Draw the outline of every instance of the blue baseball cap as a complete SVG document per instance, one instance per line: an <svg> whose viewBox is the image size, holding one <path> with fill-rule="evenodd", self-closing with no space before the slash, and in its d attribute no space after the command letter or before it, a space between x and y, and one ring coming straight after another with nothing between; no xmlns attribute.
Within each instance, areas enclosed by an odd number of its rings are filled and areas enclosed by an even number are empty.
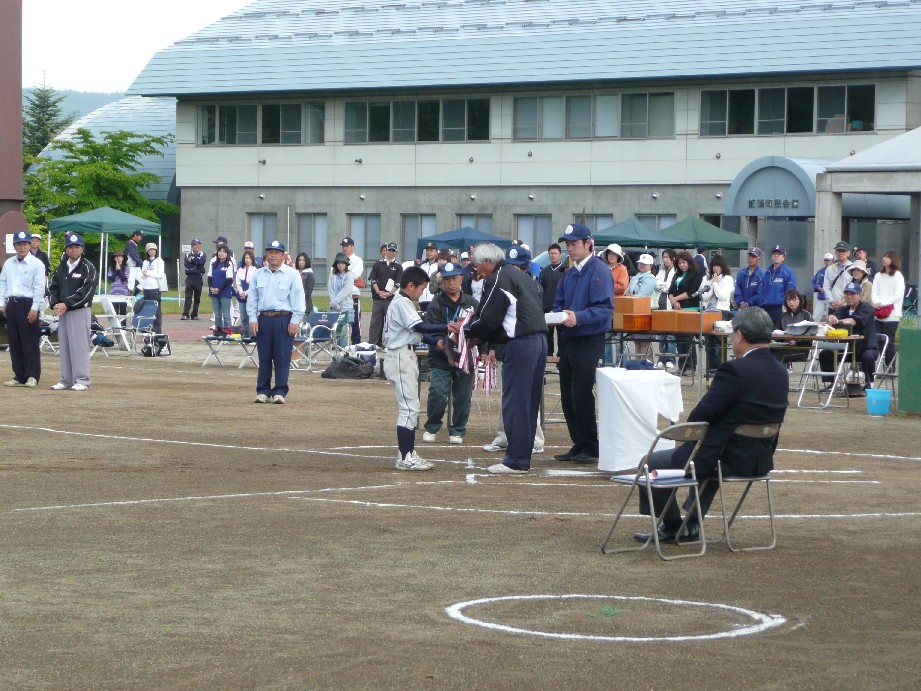
<svg viewBox="0 0 921 691"><path fill-rule="evenodd" d="M591 238L592 234L591 230L583 224L574 223L567 226L564 232L564 235L558 239L558 242L572 241L581 239L583 240Z"/></svg>
<svg viewBox="0 0 921 691"><path fill-rule="evenodd" d="M272 242L266 244L265 251L274 250L279 251L283 253L286 251L285 246L283 243L277 240L273 240Z"/></svg>
<svg viewBox="0 0 921 691"><path fill-rule="evenodd" d="M851 293L856 293L858 294L862 292L862 287L860 283L854 282L850 282L845 286L844 291L846 293L850 292Z"/></svg>
<svg viewBox="0 0 921 691"><path fill-rule="evenodd" d="M25 242L31 244L31 234L26 231L17 231L13 236L13 245Z"/></svg>
<svg viewBox="0 0 921 691"><path fill-rule="evenodd" d="M65 247L74 246L84 246L84 241L80 236L75 233L69 233L66 237Z"/></svg>
<svg viewBox="0 0 921 691"><path fill-rule="evenodd" d="M459 263L447 262L442 267L440 270L441 277L446 278L463 275L463 267Z"/></svg>
<svg viewBox="0 0 921 691"><path fill-rule="evenodd" d="M513 246L508 249L506 253L506 259L507 263L518 266L529 264L532 258L530 250L524 246Z"/></svg>

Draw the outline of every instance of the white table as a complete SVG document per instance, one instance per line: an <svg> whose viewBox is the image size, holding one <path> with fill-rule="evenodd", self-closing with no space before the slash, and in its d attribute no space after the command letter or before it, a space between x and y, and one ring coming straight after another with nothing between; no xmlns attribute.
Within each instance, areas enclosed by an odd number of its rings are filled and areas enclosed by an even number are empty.
<svg viewBox="0 0 921 691"><path fill-rule="evenodd" d="M599 470L611 471L636 467L649 448L657 433L658 418L660 414L673 422L677 421L683 409L680 378L661 370L628 370L620 368L602 367L596 370L596 378L599 418ZM662 441L659 448L673 448L673 442Z"/></svg>

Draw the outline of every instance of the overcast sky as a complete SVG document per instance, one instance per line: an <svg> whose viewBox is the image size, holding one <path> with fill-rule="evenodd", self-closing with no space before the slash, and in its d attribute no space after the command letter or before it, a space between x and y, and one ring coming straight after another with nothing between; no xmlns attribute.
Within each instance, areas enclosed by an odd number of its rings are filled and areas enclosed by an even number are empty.
<svg viewBox="0 0 921 691"><path fill-rule="evenodd" d="M138 0L23 0L23 87L41 85L44 76L47 84L55 89L100 92L124 92L156 52L248 4L252 0L154 0L150 2Z"/></svg>

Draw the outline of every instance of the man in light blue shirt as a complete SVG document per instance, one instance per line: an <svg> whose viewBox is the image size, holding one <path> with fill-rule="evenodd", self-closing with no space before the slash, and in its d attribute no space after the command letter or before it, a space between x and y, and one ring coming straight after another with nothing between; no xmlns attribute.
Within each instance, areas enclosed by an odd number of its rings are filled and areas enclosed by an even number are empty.
<svg viewBox="0 0 921 691"><path fill-rule="evenodd" d="M40 339L38 316L44 299L45 283L45 268L43 263L30 253L31 245L31 233L21 229L12 236L16 256L6 260L0 274L0 311L5 314L7 321L7 331L14 378L4 383L7 387L24 386L34 388L38 383L41 374Z"/></svg>
<svg viewBox="0 0 921 691"><path fill-rule="evenodd" d="M285 245L275 239L265 247L265 264L255 273L249 288L246 306L251 332L256 339L259 361L256 403L269 403L284 404L289 389L288 378L294 339L298 332L305 305L305 299L302 281L297 271L285 264ZM273 368L275 384L271 385Z"/></svg>

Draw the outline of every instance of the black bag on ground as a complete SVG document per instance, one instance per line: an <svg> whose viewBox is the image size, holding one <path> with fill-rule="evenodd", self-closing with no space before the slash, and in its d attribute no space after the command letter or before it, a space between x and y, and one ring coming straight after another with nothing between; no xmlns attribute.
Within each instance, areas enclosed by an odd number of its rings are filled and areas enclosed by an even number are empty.
<svg viewBox="0 0 921 691"><path fill-rule="evenodd" d="M331 363L321 375L323 378L334 379L367 379L372 377L374 372L374 366L358 358L347 356Z"/></svg>
<svg viewBox="0 0 921 691"><path fill-rule="evenodd" d="M166 334L151 334L144 337L144 345L141 350L142 356L149 357L166 356L171 355L169 336Z"/></svg>

